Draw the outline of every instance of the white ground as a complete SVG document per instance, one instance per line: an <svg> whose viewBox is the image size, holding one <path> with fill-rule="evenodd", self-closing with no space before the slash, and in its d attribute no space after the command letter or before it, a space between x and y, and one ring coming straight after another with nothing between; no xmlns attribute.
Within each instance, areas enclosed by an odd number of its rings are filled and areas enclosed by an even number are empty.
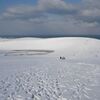
<svg viewBox="0 0 100 100"><path fill-rule="evenodd" d="M27 38L22 38L20 39L0 39L0 100L100 100L100 40L85 38L53 38L49 39ZM60 56L67 58L64 60L59 59ZM51 51L53 52L48 52Z"/></svg>

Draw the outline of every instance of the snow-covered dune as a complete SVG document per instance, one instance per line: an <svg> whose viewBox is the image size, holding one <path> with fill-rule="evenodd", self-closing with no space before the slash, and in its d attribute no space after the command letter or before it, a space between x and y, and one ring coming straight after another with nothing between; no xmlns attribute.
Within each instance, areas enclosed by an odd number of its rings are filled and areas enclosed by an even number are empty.
<svg viewBox="0 0 100 100"><path fill-rule="evenodd" d="M51 54L50 55L54 56L58 56L63 55L61 56L76 57L100 57L100 40L88 38L74 37L66 37L64 38L50 38L46 39L34 38L23 38L15 39L0 41L0 50L51 50L55 51Z"/></svg>
<svg viewBox="0 0 100 100"><path fill-rule="evenodd" d="M100 100L100 60L100 40L87 38L77 38L79 37L72 38L68 38L64 37L66 38L51 38L47 39L35 38L30 38L8 39L0 39L0 100ZM65 57L65 59L63 60L59 59L59 57Z"/></svg>

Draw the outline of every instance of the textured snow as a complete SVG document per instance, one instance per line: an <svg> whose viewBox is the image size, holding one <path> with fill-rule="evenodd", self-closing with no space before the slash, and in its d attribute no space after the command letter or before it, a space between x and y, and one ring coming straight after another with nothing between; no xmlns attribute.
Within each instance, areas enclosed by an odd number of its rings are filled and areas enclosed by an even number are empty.
<svg viewBox="0 0 100 100"><path fill-rule="evenodd" d="M10 39L1 39L0 42L0 100L100 100L100 47L100 40L95 39L83 38L79 38L75 37L77 38L58 38L44 39L32 38ZM64 57L66 58L64 60L59 58L61 57L59 56ZM54 52L49 52L52 51Z"/></svg>

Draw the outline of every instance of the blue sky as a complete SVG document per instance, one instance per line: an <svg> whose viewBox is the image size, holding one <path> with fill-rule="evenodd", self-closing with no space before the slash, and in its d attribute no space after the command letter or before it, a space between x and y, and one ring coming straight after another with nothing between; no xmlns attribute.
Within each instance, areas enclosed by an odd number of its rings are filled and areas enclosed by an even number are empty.
<svg viewBox="0 0 100 100"><path fill-rule="evenodd" d="M0 6L1 10L11 6L22 4L34 4L32 5L36 4L37 0L0 0Z"/></svg>
<svg viewBox="0 0 100 100"><path fill-rule="evenodd" d="M0 0L0 7L1 9L5 9L5 7L14 6L14 5L23 4L33 4L33 5L37 3L37 0ZM67 2L74 3L78 3L82 0L64 0Z"/></svg>
<svg viewBox="0 0 100 100"><path fill-rule="evenodd" d="M36 0L0 0L0 6L9 5L7 6L11 5L22 4L30 4L33 3L34 4L38 1Z"/></svg>
<svg viewBox="0 0 100 100"><path fill-rule="evenodd" d="M46 36L55 36L80 35L100 35L100 0L58 0L0 0L0 36L7 35L21 35Z"/></svg>

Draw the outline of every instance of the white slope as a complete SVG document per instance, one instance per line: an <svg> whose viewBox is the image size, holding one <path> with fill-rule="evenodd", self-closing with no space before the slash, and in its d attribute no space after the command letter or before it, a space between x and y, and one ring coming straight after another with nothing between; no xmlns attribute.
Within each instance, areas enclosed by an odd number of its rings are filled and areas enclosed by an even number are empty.
<svg viewBox="0 0 100 100"><path fill-rule="evenodd" d="M75 37L77 38L56 38L46 39L30 38L10 39L4 39L0 40L0 100L100 100L100 63L98 63L100 59L100 40L85 38L79 38ZM44 56L29 56L27 57L26 55L13 56L10 55L2 56L2 52L3 53L10 50L13 52L12 50L22 50L24 52L28 50L54 50L54 52ZM66 60L61 60L60 61L59 56L64 56L66 57ZM67 59L68 57L71 58L79 58L80 60ZM89 59L93 59L91 62L88 62ZM96 58L94 64L94 60L93 58ZM84 62L82 58L86 58L84 60ZM55 58L54 56L58 56L58 57Z"/></svg>
<svg viewBox="0 0 100 100"><path fill-rule="evenodd" d="M88 38L72 37L68 38L70 37L67 37L63 38L49 38L49 39L27 38L12 39L10 40L0 41L0 50L54 50L54 53L53 53L49 55L56 56L61 56L59 55L63 56L74 57L80 57L78 58L83 57L81 58L86 57L86 58L89 57L100 57L100 40Z"/></svg>

